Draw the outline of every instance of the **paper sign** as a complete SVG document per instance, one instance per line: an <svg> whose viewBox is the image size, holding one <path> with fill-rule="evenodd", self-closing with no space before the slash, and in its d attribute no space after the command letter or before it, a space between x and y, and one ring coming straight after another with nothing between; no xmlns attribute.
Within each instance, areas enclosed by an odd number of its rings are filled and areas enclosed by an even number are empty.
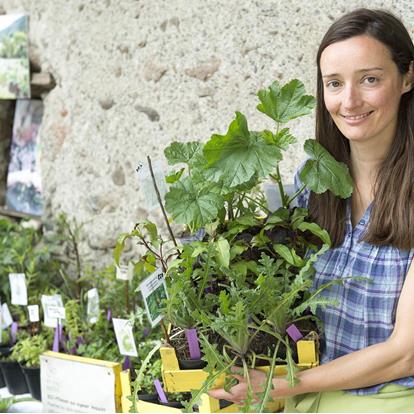
<svg viewBox="0 0 414 414"><path fill-rule="evenodd" d="M25 274L23 273L10 273L9 278L11 290L11 303L14 305L27 305L27 290Z"/></svg>
<svg viewBox="0 0 414 414"><path fill-rule="evenodd" d="M10 326L13 322L13 320L7 304L8 303L4 303L3 305L2 303L2 328L4 329Z"/></svg>
<svg viewBox="0 0 414 414"><path fill-rule="evenodd" d="M144 163L139 165L137 169L138 177L140 188L140 192L145 195L148 210L158 209L160 207L154 187L149 167L147 161ZM165 195L168 190L165 180L165 175L162 164L161 160L157 160L152 162L152 166L156 183L162 200L163 200Z"/></svg>
<svg viewBox="0 0 414 414"><path fill-rule="evenodd" d="M88 303L87 301L87 314L89 323L93 324L96 323L99 317L99 297L98 290L95 288L91 289L87 292Z"/></svg>
<svg viewBox="0 0 414 414"><path fill-rule="evenodd" d="M112 413L121 412L119 392L120 388L120 364L54 353L48 352L40 356L41 374L42 412L49 413Z"/></svg>
<svg viewBox="0 0 414 414"><path fill-rule="evenodd" d="M146 312L149 319L151 323L152 327L159 323L162 320L163 316L161 313L161 305L164 299L168 297L166 285L164 275L161 269L157 269L154 273L144 280L140 285L140 289L144 300Z"/></svg>
<svg viewBox="0 0 414 414"><path fill-rule="evenodd" d="M55 328L57 325L58 320L56 317L52 317L49 315L49 311L48 309L50 306L55 307L63 307L63 303L62 300L61 295L57 294L55 295L42 295L41 301L44 313L44 324L49 327Z"/></svg>
<svg viewBox="0 0 414 414"><path fill-rule="evenodd" d="M121 355L138 357L138 355L134 338L133 334L132 325L130 321L125 319L120 319L114 318L112 319L118 345Z"/></svg>
<svg viewBox="0 0 414 414"><path fill-rule="evenodd" d="M26 308L28 309L29 317L29 321L32 322L37 322L40 320L39 317L39 306L37 305L30 305Z"/></svg>

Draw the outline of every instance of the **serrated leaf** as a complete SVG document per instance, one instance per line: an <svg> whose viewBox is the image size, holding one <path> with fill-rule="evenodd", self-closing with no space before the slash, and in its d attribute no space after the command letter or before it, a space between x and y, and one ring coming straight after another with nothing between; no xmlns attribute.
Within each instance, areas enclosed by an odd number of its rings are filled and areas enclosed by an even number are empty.
<svg viewBox="0 0 414 414"><path fill-rule="evenodd" d="M227 240L226 239L221 237L215 244L216 248L216 258L219 264L224 267L227 268L229 267L230 259L230 246Z"/></svg>
<svg viewBox="0 0 414 414"><path fill-rule="evenodd" d="M274 244L273 247L276 253L277 253L290 264L296 267L302 267L305 265L305 261L299 256L298 256L294 250L295 249L290 249L286 246L281 244Z"/></svg>
<svg viewBox="0 0 414 414"><path fill-rule="evenodd" d="M264 113L274 120L279 123L284 123L301 116L309 114L315 106L315 98L309 95L305 95L305 89L303 83L296 79L294 79L281 88L279 83L276 81L266 90L259 91L258 96L261 102L257 107L258 110Z"/></svg>
<svg viewBox="0 0 414 414"><path fill-rule="evenodd" d="M220 210L223 206L223 200L220 195L209 191L208 186L201 188L194 186L191 177L187 177L176 183L165 196L165 207L168 212L176 223L185 224L189 225L194 230L199 228L206 224L215 220Z"/></svg>
<svg viewBox="0 0 414 414"><path fill-rule="evenodd" d="M353 190L353 183L348 168L344 163L336 161L330 153L319 143L315 140L306 140L304 147L305 152L313 158L307 160L299 175L300 179L309 189L318 194L323 193L329 189L333 194L342 198L349 198Z"/></svg>
<svg viewBox="0 0 414 414"><path fill-rule="evenodd" d="M220 135L214 134L209 141L205 144L203 152L205 157L208 162L209 170L217 172L210 178L216 181L222 179L225 185L229 187L235 187L247 182L256 175L258 179L265 177L276 168L278 161L282 158L279 149L274 145L269 144L259 133L249 131L246 119L241 113L236 112L236 118L230 125L226 135Z"/></svg>
<svg viewBox="0 0 414 414"><path fill-rule="evenodd" d="M261 133L265 140L269 143L276 145L279 149L283 150L287 150L289 146L289 145L293 144L297 142L296 138L291 134L289 128L282 128L277 134L273 134L271 131L265 130Z"/></svg>
<svg viewBox="0 0 414 414"><path fill-rule="evenodd" d="M194 160L201 152L202 144L198 141L183 143L185 142L174 142L164 149L164 154L167 159L169 165L174 165L178 163L185 163L191 165Z"/></svg>
<svg viewBox="0 0 414 414"><path fill-rule="evenodd" d="M292 352L289 346L286 346L286 363L287 361L286 367L287 371L286 378L288 382L290 387L293 387L299 383L299 381L296 375L296 374L299 370L296 364L293 359L292 354ZM290 343L289 342L287 336L286 339L286 344Z"/></svg>

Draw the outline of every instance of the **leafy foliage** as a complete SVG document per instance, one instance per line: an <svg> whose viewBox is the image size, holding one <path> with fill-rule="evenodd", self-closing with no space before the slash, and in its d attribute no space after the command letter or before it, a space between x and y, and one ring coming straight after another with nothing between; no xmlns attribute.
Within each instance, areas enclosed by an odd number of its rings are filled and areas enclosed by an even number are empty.
<svg viewBox="0 0 414 414"><path fill-rule="evenodd" d="M301 173L303 185L290 199L285 192L279 168L284 153L296 140L286 127L280 128L289 121L309 113L314 105L314 98L306 94L302 83L296 79L283 86L275 81L268 89L260 91L258 109L276 122L275 131L250 131L245 116L238 112L224 135L213 134L205 144L196 142L182 143L174 142L165 149L165 155L170 165L181 169L169 175L170 189L165 198L165 207L174 222L186 225L189 232L203 234L169 249L162 249L170 243L162 239L155 230L149 231L148 224L138 223L132 232L121 236L115 251L118 260L127 238L134 239L147 250L137 263L142 270L161 266L166 273L169 297L164 304L165 319L178 329L196 328L201 342L208 377L201 389L195 391L185 410L190 412L202 393L211 388L218 377L237 364L249 383L249 368L264 364L274 367L277 362L286 364L290 385L295 383L297 370L293 346L286 337L286 327L295 322L305 333L315 327L315 312L317 307L336 304L320 295L322 291L344 280L334 281L313 292L314 262L330 248L330 235L309 219L308 210L294 207L293 201L307 187L316 192L330 191L339 197L348 198L352 191L352 183L347 168L336 160L315 140L306 140L305 149L310 158ZM282 205L274 212L269 211L260 184L266 179L271 179L279 189ZM260 412L264 411L272 389L271 374L268 374L260 403L254 405ZM244 408L247 412L254 404L253 392L250 386Z"/></svg>

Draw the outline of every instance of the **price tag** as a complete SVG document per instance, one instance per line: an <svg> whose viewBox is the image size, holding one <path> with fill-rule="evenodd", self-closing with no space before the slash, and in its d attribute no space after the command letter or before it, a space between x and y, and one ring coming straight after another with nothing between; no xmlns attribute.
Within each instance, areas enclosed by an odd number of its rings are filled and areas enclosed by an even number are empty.
<svg viewBox="0 0 414 414"><path fill-rule="evenodd" d="M156 271L143 281L140 285L140 289L144 300L146 312L152 326L154 326L162 320L163 316L161 313L161 307L162 301L168 297L164 274L161 269L157 269Z"/></svg>
<svg viewBox="0 0 414 414"><path fill-rule="evenodd" d="M88 303L87 301L87 314L89 323L93 324L96 323L99 317L99 297L98 290L95 288L91 289L87 292Z"/></svg>
<svg viewBox="0 0 414 414"><path fill-rule="evenodd" d="M4 329L10 326L13 322L13 320L7 303L3 303L1 307L2 324L2 328Z"/></svg>
<svg viewBox="0 0 414 414"><path fill-rule="evenodd" d="M27 290L25 274L23 273L10 273L9 278L11 290L11 303L14 305L27 305L28 301L27 300Z"/></svg>
<svg viewBox="0 0 414 414"><path fill-rule="evenodd" d="M55 295L42 295L41 300L42 305L44 314L44 324L49 327L56 328L58 321L58 319L54 317L50 317L48 309L50 306L59 307L63 307L63 303L62 300L61 295L57 294Z"/></svg>
<svg viewBox="0 0 414 414"><path fill-rule="evenodd" d="M39 306L37 305L30 305L26 308L28 309L29 317L29 321L32 322L37 322L40 320L39 317Z"/></svg>
<svg viewBox="0 0 414 414"><path fill-rule="evenodd" d="M121 355L138 357L138 355L134 338L133 333L131 321L124 319L113 318L112 320L120 353Z"/></svg>

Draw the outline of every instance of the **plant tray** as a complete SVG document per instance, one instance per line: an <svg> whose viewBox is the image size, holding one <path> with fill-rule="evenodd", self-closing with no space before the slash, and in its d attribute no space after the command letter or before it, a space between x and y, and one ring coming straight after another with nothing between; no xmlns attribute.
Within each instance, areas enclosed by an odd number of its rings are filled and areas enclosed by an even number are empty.
<svg viewBox="0 0 414 414"><path fill-rule="evenodd" d="M165 346L160 349L162 364L162 374L164 386L167 392L187 392L201 388L202 385L207 378L208 374L201 369L189 370L182 370L180 369L176 353L174 348ZM319 358L318 353L319 345L317 333L311 331L304 339L297 341L298 367L302 369L310 368L319 365ZM203 403L200 407L200 412L239 412L238 406L234 404L226 408L222 411L219 411L219 401L206 395L202 399ZM268 407L274 412L281 410L284 405L284 400L280 399L269 403ZM286 368L283 364L275 367L274 374L278 376L286 375ZM225 374L218 378L214 385L216 387L220 387L224 386ZM269 367L259 367L258 369L266 372Z"/></svg>

